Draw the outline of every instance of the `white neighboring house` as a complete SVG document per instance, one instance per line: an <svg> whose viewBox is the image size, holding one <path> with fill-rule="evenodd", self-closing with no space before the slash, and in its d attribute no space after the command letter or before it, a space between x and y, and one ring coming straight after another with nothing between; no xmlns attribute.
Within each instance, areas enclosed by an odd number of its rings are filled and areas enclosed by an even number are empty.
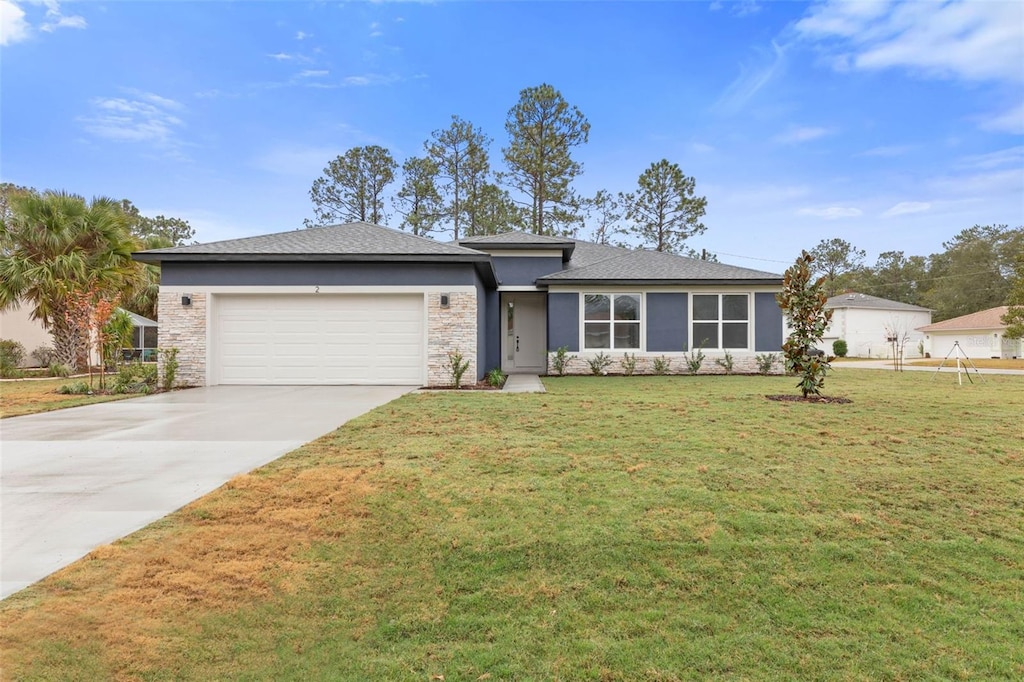
<svg viewBox="0 0 1024 682"><path fill-rule="evenodd" d="M855 292L847 292L829 298L825 306L833 310L832 320L823 338L822 349L831 354L833 342L840 339L847 341L849 357L892 358L894 348L888 338L893 333L902 338L905 334L907 339L904 349L904 357L918 356L919 343L924 340L924 334L916 329L931 323L932 310L926 308Z"/></svg>
<svg viewBox="0 0 1024 682"><path fill-rule="evenodd" d="M1006 314L1009 306L1000 306L921 327L918 331L925 334L925 348L932 358L953 357L954 342L958 342L960 348L967 357L976 359L999 358L1024 358L1024 340L1005 338L1006 326L1000 319Z"/></svg>

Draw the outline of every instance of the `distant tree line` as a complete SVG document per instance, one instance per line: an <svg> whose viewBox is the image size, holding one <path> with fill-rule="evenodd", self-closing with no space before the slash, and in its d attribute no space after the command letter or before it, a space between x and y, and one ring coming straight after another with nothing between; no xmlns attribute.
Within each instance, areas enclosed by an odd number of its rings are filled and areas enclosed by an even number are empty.
<svg viewBox="0 0 1024 682"><path fill-rule="evenodd" d="M503 169L492 169L490 151L492 139L478 127L455 114L447 127L435 130L423 145L423 155L410 157L401 164L401 185L390 199L386 189L395 181L399 166L388 149L375 145L355 147L330 161L310 189L314 217L306 221L307 228L349 221L385 223L397 212L400 227L420 236L447 232L455 239L521 229L540 235L576 237L584 233L598 243L613 244L629 234L648 249L692 254L685 241L704 232L705 197L696 195L696 181L666 159L652 163L638 178L637 187L629 192L598 191L593 197L581 197L572 186L584 169L573 157L574 150L589 141L590 123L578 108L569 104L554 86L546 84L524 89L506 117L507 146L501 149Z"/></svg>
<svg viewBox="0 0 1024 682"><path fill-rule="evenodd" d="M825 276L824 289L829 297L849 290L933 309L933 320L939 321L1003 305L1024 305L1024 300L1014 303L1010 292L1020 289L1024 255L1024 227L1011 228L1006 225L976 226L965 229L943 244L944 251L927 256L907 255L902 251L881 252L873 266L865 263L866 252L841 238L824 239L810 251L814 259L811 266L817 276Z"/></svg>

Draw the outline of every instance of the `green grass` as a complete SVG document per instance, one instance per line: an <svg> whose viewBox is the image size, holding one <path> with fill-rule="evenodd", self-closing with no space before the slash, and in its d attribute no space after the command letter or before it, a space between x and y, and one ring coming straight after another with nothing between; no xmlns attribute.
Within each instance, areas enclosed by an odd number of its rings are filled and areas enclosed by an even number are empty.
<svg viewBox="0 0 1024 682"><path fill-rule="evenodd" d="M11 417L50 411L65 408L136 397L140 394L63 395L56 392L61 386L84 381L88 383L88 377L77 376L69 378L0 381L0 417ZM94 386L98 382L94 378Z"/></svg>
<svg viewBox="0 0 1024 682"><path fill-rule="evenodd" d="M17 679L82 679L97 674L145 680L183 679L494 680L853 679L1021 679L1024 669L1024 378L997 376L961 388L952 377L836 369L827 392L853 399L848 405L778 403L763 395L795 391L794 379L779 377L553 378L545 395L418 394L389 404L3 603L2 653Z"/></svg>

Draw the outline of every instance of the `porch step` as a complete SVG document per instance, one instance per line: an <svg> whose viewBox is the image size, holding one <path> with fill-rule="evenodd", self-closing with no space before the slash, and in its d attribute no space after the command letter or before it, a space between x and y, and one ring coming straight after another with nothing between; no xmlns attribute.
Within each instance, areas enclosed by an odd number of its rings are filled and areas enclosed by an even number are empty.
<svg viewBox="0 0 1024 682"><path fill-rule="evenodd" d="M545 388L538 375L534 374L512 374L507 377L506 383L503 388L503 392L518 393L546 393Z"/></svg>

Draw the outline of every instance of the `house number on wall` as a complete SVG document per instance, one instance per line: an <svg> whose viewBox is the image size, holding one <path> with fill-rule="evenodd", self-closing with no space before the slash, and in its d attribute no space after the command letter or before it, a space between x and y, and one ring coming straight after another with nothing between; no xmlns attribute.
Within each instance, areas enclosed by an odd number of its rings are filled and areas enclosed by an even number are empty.
<svg viewBox="0 0 1024 682"><path fill-rule="evenodd" d="M319 285L315 285L315 291L314 293L318 294L320 290L320 289Z"/></svg>

